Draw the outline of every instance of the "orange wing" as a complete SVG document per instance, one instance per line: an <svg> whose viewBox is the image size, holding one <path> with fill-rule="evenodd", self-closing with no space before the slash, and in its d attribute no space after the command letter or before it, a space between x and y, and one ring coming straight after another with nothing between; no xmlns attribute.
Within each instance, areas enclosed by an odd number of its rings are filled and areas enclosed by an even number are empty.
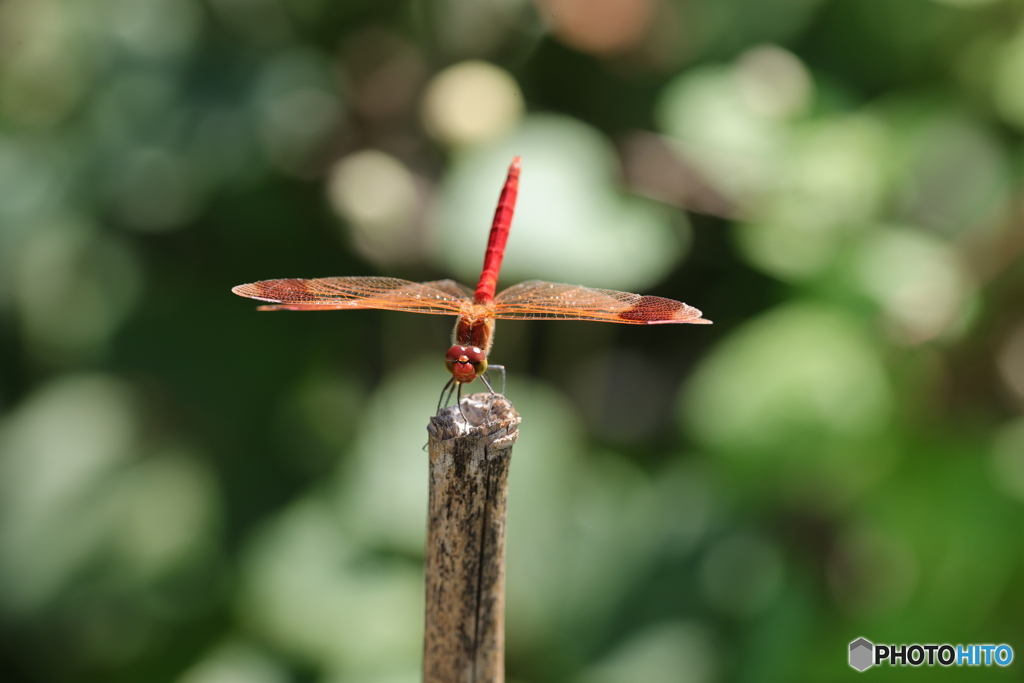
<svg viewBox="0 0 1024 683"><path fill-rule="evenodd" d="M236 286L232 290L235 294L275 304L267 306L260 306L258 310L326 310L356 308L459 315L472 301L472 291L462 285L451 280L446 280L418 283L394 278L376 277L331 277L311 279L286 279L268 280Z"/></svg>
<svg viewBox="0 0 1024 683"><path fill-rule="evenodd" d="M624 292L533 280L521 283L504 290L495 298L493 317L500 319L551 319L601 321L631 324L650 324L683 323L710 324L710 320L703 319L699 310L680 302L662 297L646 296Z"/></svg>

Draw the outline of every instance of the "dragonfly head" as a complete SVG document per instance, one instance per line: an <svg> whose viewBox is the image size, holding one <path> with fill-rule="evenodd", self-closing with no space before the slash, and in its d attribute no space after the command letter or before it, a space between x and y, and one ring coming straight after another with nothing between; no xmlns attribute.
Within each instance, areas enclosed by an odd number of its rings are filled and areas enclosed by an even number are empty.
<svg viewBox="0 0 1024 683"><path fill-rule="evenodd" d="M468 383L487 370L486 353L481 348L474 346L453 345L447 352L445 358L445 366L458 383Z"/></svg>

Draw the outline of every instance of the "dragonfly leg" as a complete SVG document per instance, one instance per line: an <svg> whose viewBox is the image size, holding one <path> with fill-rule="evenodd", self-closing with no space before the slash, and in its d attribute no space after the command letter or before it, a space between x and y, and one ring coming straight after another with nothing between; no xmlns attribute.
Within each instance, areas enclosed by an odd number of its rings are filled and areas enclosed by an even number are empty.
<svg viewBox="0 0 1024 683"><path fill-rule="evenodd" d="M496 393L493 389L489 381L486 377L486 375L481 375L480 378L487 388L492 395L496 395Z"/></svg>
<svg viewBox="0 0 1024 683"><path fill-rule="evenodd" d="M488 419L490 417L490 413L493 408L494 402L494 398L499 395L493 389L485 374L481 374L480 378L483 382L489 391L491 400L488 408L487 417ZM502 389L504 392L504 379L505 375L503 366L490 366L499 368L502 372L503 383L502 384Z"/></svg>
<svg viewBox="0 0 1024 683"><path fill-rule="evenodd" d="M455 387L456 382L454 377L448 380L448 381L442 390L436 412L439 413L443 407L447 406ZM446 390L448 394L446 399L445 395Z"/></svg>
<svg viewBox="0 0 1024 683"><path fill-rule="evenodd" d="M464 421L468 423L469 421L465 414L463 410L461 399L461 391L462 383L457 381L455 383L458 388L457 395L457 402L459 409L460 414L461 414Z"/></svg>
<svg viewBox="0 0 1024 683"><path fill-rule="evenodd" d="M498 370L500 373L502 378L501 385L501 392L494 392L490 385L487 381L484 376L481 376L491 393L498 393L503 396L505 395L506 383L506 373L505 366L501 365L489 365L487 372L491 370Z"/></svg>

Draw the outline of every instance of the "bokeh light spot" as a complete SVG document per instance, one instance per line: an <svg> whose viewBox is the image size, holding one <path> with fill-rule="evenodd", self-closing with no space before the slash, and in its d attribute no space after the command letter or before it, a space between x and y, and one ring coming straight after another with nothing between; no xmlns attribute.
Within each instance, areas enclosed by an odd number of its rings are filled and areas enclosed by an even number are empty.
<svg viewBox="0 0 1024 683"><path fill-rule="evenodd" d="M0 4L0 113L15 125L37 130L46 129L59 123L72 112L92 78L98 57L95 43L86 36L87 32L67 15L60 12L59 3L36 0L14 0Z"/></svg>
<svg viewBox="0 0 1024 683"><path fill-rule="evenodd" d="M147 0L143 3L132 0L104 0L98 4L105 10L105 24L124 46L145 56L161 58L178 57L188 51L198 36L201 11L196 0Z"/></svg>
<svg viewBox="0 0 1024 683"><path fill-rule="evenodd" d="M645 36L650 26L655 6L654 0L537 0L538 8L543 18L550 26L553 33L567 44L582 51L597 54L611 54L620 53L637 45Z"/></svg>
<svg viewBox="0 0 1024 683"><path fill-rule="evenodd" d="M810 75L802 62L789 51L774 45L765 45L750 49L738 57L734 67L734 73L741 93L753 109L767 116L786 119L802 113L809 107L813 92L813 85Z"/></svg>
<svg viewBox="0 0 1024 683"><path fill-rule="evenodd" d="M500 137L515 127L523 116L524 108L523 96L514 78L500 67L481 61L468 61L451 66L437 74L427 85L422 106L422 114L426 130L438 141L455 147L482 143Z"/></svg>
<svg viewBox="0 0 1024 683"><path fill-rule="evenodd" d="M826 271L842 254L847 244L860 233L881 204L884 194L883 170L884 136L878 121L860 115L807 124L793 130L787 137L786 152L780 160L771 179L767 179L748 203L749 220L738 226L737 237L744 254L755 265L774 276L790 281L806 280Z"/></svg>
<svg viewBox="0 0 1024 683"><path fill-rule="evenodd" d="M312 174L310 164L331 132L340 124L343 111L341 99L336 91L329 63L323 55L312 49L293 48L282 52L265 65L256 86L254 95L259 137L269 160L283 170L300 176Z"/></svg>
<svg viewBox="0 0 1024 683"><path fill-rule="evenodd" d="M414 672L422 652L423 570L405 562L378 562L350 541L339 524L335 509L315 492L296 502L253 536L246 551L239 610L249 629L301 661L316 662L329 675L371 670L382 676Z"/></svg>
<svg viewBox="0 0 1024 683"><path fill-rule="evenodd" d="M682 157L693 164L729 197L746 203L759 196L777 177L785 136L783 122L758 110L742 90L733 70L722 66L703 66L686 71L668 84L662 92L654 112L660 129L668 135Z"/></svg>
<svg viewBox="0 0 1024 683"><path fill-rule="evenodd" d="M1010 161L996 134L985 122L939 110L928 114L924 120L917 118L902 125L909 125L908 135L889 136L900 145L896 154L890 152L890 156L900 160L902 169L897 187L899 216L904 220L928 228L945 237L972 240L983 239L1004 229L1010 209L1012 178Z"/></svg>
<svg viewBox="0 0 1024 683"><path fill-rule="evenodd" d="M608 654L604 660L584 671L578 679L578 683L635 683L641 681L645 683L709 683L717 679L718 665L710 633L701 624L679 621L654 624L634 635Z"/></svg>
<svg viewBox="0 0 1024 683"><path fill-rule="evenodd" d="M693 433L707 445L764 467L782 461L811 462L839 454L823 448L826 443L866 436L881 428L893 407L886 374L877 351L857 322L836 310L804 304L794 304L770 312L737 331L701 364L686 390L681 408Z"/></svg>
<svg viewBox="0 0 1024 683"><path fill-rule="evenodd" d="M192 666L178 679L176 683L289 683L291 677L286 667L272 656L253 644L240 640L231 640L218 646L201 660Z"/></svg>
<svg viewBox="0 0 1024 683"><path fill-rule="evenodd" d="M421 202L415 178L403 163L392 156L377 150L363 150L343 158L331 168L327 182L327 195L332 207L348 224L353 242L362 254L374 262L385 264L411 261L420 255L421 245L416 229L416 220Z"/></svg>
<svg viewBox="0 0 1024 683"><path fill-rule="evenodd" d="M943 242L922 232L908 229L891 228L879 231L865 240L854 258L855 276L859 287L880 305L897 341L908 344L919 344L943 334L962 318L966 301L973 287L965 267L961 264L955 252Z"/></svg>
<svg viewBox="0 0 1024 683"><path fill-rule="evenodd" d="M0 424L0 604L18 610L33 609L50 600L102 546L114 511L106 496L96 496L113 472L130 459L137 439L135 399L124 385L111 377L100 375L67 376L41 388Z"/></svg>
<svg viewBox="0 0 1024 683"><path fill-rule="evenodd" d="M134 253L120 238L97 234L96 228L75 217L64 217L39 226L23 244L14 274L14 300L22 325L22 331L37 357L53 362L63 362L93 355L105 344L136 303L141 292L141 272Z"/></svg>
<svg viewBox="0 0 1024 683"><path fill-rule="evenodd" d="M993 85L993 96L997 111L1008 121L1020 128L1024 128L1024 90L1019 86L1024 80L1024 30L1020 30L1013 39L1003 47L1001 57L994 74Z"/></svg>
<svg viewBox="0 0 1024 683"><path fill-rule="evenodd" d="M135 465L117 488L115 495L119 503L121 527L118 531L119 550L127 565L143 578L158 576L181 564L208 546L216 517L217 490L212 475L198 458L184 453L167 453L146 460Z"/></svg>

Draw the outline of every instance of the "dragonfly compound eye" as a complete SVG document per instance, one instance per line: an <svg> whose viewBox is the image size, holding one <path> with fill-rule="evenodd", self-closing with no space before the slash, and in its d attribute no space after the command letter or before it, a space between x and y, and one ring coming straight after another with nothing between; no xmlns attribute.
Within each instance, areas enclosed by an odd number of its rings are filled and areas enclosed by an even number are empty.
<svg viewBox="0 0 1024 683"><path fill-rule="evenodd" d="M446 352L445 363L446 367L456 380L461 383L467 383L486 370L487 365L485 353L479 347L469 347L454 345Z"/></svg>
<svg viewBox="0 0 1024 683"><path fill-rule="evenodd" d="M446 366L450 366L452 363L459 362L460 358L466 354L467 347L458 345L454 345L446 352L445 359Z"/></svg>

